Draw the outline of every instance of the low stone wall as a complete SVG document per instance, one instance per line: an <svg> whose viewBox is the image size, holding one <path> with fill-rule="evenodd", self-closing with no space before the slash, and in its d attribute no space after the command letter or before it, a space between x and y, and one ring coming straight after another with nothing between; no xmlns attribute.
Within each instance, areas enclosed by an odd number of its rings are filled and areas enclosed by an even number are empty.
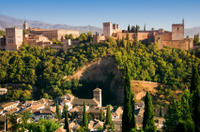
<svg viewBox="0 0 200 132"><path fill-rule="evenodd" d="M175 40L161 41L159 43L162 49L162 47L169 47L174 48L185 49L186 50L193 49L193 39L185 39L183 40Z"/></svg>

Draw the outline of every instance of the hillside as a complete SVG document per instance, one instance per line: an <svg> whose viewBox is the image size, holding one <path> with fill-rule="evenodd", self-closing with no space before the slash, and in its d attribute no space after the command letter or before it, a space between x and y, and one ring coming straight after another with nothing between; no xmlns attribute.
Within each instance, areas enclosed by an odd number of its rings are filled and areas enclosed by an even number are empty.
<svg viewBox="0 0 200 132"><path fill-rule="evenodd" d="M93 26L87 25L89 26L72 26L64 24L51 24L44 22L32 20L26 20L29 24L30 27L37 27L45 29L71 29L80 31L82 34L82 32L86 32L90 31L94 33L98 32L100 33L102 32L101 28L100 28ZM14 27L12 26L18 27L22 27L22 26L24 22L24 20L22 19L15 18L10 16L2 15L0 13L0 29L5 29L7 27Z"/></svg>
<svg viewBox="0 0 200 132"><path fill-rule="evenodd" d="M19 52L0 51L0 85L8 88L8 94L0 100L18 100L23 101L32 99L49 98L53 99L66 93L71 92L76 96L82 98L92 98L92 90L98 87L103 90L103 103L104 105L108 104L119 105L123 103L123 90L124 66L127 65L129 70L131 79L134 80L142 80L132 84L136 99L141 100L146 91L150 90L153 96L154 101L161 103L165 100L167 104L175 93L179 93L189 86L190 88L190 82L192 66L199 63L200 59L194 56L194 54L188 51L178 49L164 48L161 50L157 50L157 46L153 45L146 46L140 43L136 43L133 45L126 45L126 39L122 42L114 42L114 40L109 40L104 43L96 44L82 44L64 51L48 48L43 48L35 46L23 46ZM11 87L5 84L19 84L19 88Z"/></svg>
<svg viewBox="0 0 200 132"><path fill-rule="evenodd" d="M77 78L84 88L81 88L79 92L77 93L81 93L77 96L84 98L88 98L88 97L92 98L92 91L95 87L96 86L102 86L99 88L103 89L103 104L123 104L123 91L122 76L120 72L114 57L110 56L106 56L102 58L92 62L85 65L74 73L73 75L66 77L65 75L65 80L70 81ZM166 92L165 95L161 91L164 89L160 89L160 85L161 87L165 86L161 84L156 82L137 80L131 80L132 88L136 101L141 101L147 92L150 92L153 97L155 98L154 103L156 104L160 103L163 104L167 103L168 105L169 98L165 97L166 95L169 96L169 93ZM170 92L176 95L180 95L178 94L183 92L180 90L173 90ZM90 87L86 87L90 84L92 84L92 88ZM165 88L167 88L166 85Z"/></svg>
<svg viewBox="0 0 200 132"><path fill-rule="evenodd" d="M70 81L68 80L78 79L80 84L82 85L82 89L81 87L77 92L78 97L87 98L92 98L92 90L96 88L96 87L100 87L103 91L103 105L108 104L122 104L123 102L123 87L121 81L121 75L116 62L113 56L106 56L99 59L97 59L97 60L90 63L89 63L78 70L71 76L67 77L65 77L65 80Z"/></svg>

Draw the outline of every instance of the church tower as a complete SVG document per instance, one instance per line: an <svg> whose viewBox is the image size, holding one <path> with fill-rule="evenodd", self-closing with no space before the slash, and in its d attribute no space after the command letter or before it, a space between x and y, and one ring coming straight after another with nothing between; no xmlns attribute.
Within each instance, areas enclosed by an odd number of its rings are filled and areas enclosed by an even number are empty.
<svg viewBox="0 0 200 132"><path fill-rule="evenodd" d="M97 101L99 102L99 107L102 107L102 90L99 88L97 88L93 90L93 98Z"/></svg>
<svg viewBox="0 0 200 132"><path fill-rule="evenodd" d="M24 31L25 30L28 30L29 28L28 24L25 20L23 26Z"/></svg>

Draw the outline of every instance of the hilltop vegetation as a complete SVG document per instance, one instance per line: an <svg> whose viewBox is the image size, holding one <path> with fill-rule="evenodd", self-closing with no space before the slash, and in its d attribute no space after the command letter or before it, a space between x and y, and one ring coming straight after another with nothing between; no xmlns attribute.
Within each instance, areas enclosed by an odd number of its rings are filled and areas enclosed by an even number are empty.
<svg viewBox="0 0 200 132"><path fill-rule="evenodd" d="M64 76L67 76L72 74L80 67L93 60L96 58L106 55L106 50L108 46L106 45L82 45L66 51L65 52L47 48L45 49L38 47L32 47L26 46L22 47L19 52L0 51L0 85L1 83L3 88L4 86L8 87L8 92L4 99L9 100L25 100L33 98L37 99L42 97L51 98L55 97L60 96L64 93L69 90L73 90L72 85L76 86L76 84L63 81L62 80Z"/></svg>
<svg viewBox="0 0 200 132"><path fill-rule="evenodd" d="M23 46L19 52L0 51L0 83L2 87L8 87L8 92L4 98L4 100L21 100L38 99L43 97L48 98L54 98L62 95L67 92L71 92L71 91L77 95L78 91L83 86L78 80L64 81L62 77L72 75L77 70L86 64L91 62L98 58L102 58L104 56L109 55L114 57L117 63L119 70L123 71L126 62L128 65L131 79L138 80L144 80L157 82L169 85L169 89L163 89L163 91L170 90L184 89L191 84L189 84L189 79L191 78L192 64L200 62L199 58L195 56L193 52L178 49L164 48L160 51L156 45L144 45L138 42L136 43L129 42L128 40L116 41L112 39L108 39L105 43L95 44L82 44L76 47L68 49L67 51L63 51L47 48L44 49L40 47Z"/></svg>

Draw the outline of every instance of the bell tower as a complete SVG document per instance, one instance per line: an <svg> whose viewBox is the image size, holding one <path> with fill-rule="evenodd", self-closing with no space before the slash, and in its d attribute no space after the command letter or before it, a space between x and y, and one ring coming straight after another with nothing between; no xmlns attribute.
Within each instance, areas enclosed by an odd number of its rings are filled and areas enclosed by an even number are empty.
<svg viewBox="0 0 200 132"><path fill-rule="evenodd" d="M99 102L99 107L102 107L102 90L99 88L97 88L93 90L93 98L97 101Z"/></svg>
<svg viewBox="0 0 200 132"><path fill-rule="evenodd" d="M24 30L28 30L29 29L28 22L24 21L23 28Z"/></svg>

